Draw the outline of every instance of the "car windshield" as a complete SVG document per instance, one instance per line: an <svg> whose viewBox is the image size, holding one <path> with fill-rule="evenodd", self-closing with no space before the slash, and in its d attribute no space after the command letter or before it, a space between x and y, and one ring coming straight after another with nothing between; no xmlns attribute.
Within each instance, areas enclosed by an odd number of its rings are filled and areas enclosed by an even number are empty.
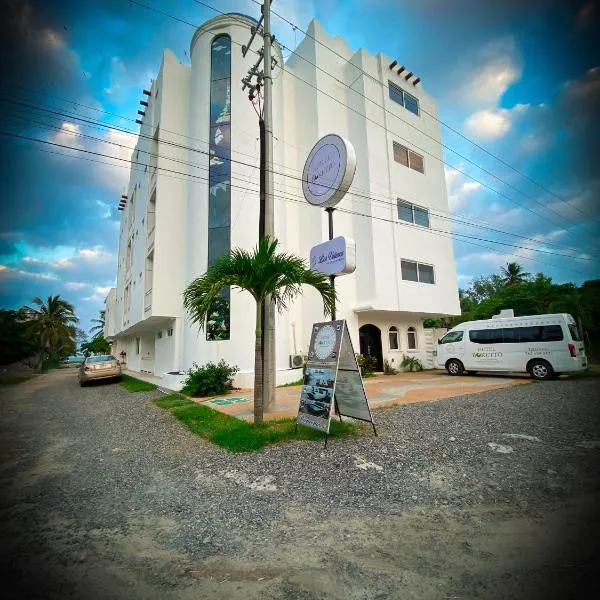
<svg viewBox="0 0 600 600"><path fill-rule="evenodd" d="M114 357L109 355L102 355L104 356L99 356L89 357L87 360L88 363L100 363L105 362L114 361L118 360Z"/></svg>

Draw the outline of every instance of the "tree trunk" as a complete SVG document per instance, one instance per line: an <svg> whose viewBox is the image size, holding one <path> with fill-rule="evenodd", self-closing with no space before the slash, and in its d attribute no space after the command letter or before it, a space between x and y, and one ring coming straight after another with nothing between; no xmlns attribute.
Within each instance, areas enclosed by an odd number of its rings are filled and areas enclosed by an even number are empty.
<svg viewBox="0 0 600 600"><path fill-rule="evenodd" d="M256 313L255 351L254 386L254 421L255 425L262 424L263 420L263 368L262 327L262 311L263 303L257 300Z"/></svg>

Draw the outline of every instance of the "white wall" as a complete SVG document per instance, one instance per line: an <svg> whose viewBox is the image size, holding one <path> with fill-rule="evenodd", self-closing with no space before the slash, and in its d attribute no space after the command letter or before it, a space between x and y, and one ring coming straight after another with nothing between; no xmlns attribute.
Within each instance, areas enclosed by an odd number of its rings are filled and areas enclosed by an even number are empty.
<svg viewBox="0 0 600 600"><path fill-rule="evenodd" d="M384 356L397 359L397 353L386 352L388 326L394 323L400 330L400 340L406 343L405 328L415 325L422 340L422 320L426 315L459 314L459 309L452 241L432 229L449 233L447 221L430 214L430 230L398 221L396 199L400 198L435 211L449 211L441 154L439 124L428 114L437 115L435 102L422 88L408 84L387 68L392 58L352 50L342 38L328 36L316 20L309 25L308 35L287 62L285 70L274 73L274 150L276 234L283 249L307 258L311 247L328 238L326 213L303 201L300 178L306 157L320 136L336 132L354 143L358 167L352 187L335 212L334 234L353 237L357 245L357 271L335 281L340 299L337 317L347 319L354 346L359 349L358 327L369 322L382 328ZM128 195L136 188L136 218L131 233L126 230L127 210L123 213L115 310L117 330L124 330L151 317L176 318L173 339L154 339L154 372L183 369L222 358L241 367L239 381L251 382L254 362L255 303L247 293L231 292L231 340L206 342L205 333L187 320L181 295L186 285L205 272L207 263L209 110L210 102L210 45L215 36L224 32L232 37L231 139L232 143L231 246L252 249L258 238L258 119L239 83L257 57L252 50L242 59L239 44L247 44L251 22L241 16L223 16L210 20L197 30L191 44L191 69L183 65L167 50L151 96L142 130L153 135L158 125L160 136L158 167L179 171L184 181L158 173L152 311L143 311L146 234L143 221L150 192L148 173L132 170ZM317 293L309 289L284 314L277 317L277 364L281 380L297 375L289 369L289 354L307 352L312 322L324 320L321 301ZM400 260L404 258L434 265L436 281L433 285L401 280ZM394 140L424 155L425 174L418 173L393 161ZM125 279L124 266L127 243L133 233L132 308L123 325L122 308ZM388 98L388 78L419 99L422 110L419 118ZM140 155L149 150L151 141L139 138ZM170 147L165 141L180 143L191 149ZM277 45L274 50L280 65L284 63ZM129 350L130 369L136 360ZM325 46L333 47L340 56L331 53ZM253 49L263 43L256 37ZM423 359L421 347L416 354Z"/></svg>

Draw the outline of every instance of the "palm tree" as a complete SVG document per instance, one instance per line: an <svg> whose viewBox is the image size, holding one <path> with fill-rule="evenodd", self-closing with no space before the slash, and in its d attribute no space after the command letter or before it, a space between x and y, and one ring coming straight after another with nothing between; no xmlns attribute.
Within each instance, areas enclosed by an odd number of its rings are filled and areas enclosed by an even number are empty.
<svg viewBox="0 0 600 600"><path fill-rule="evenodd" d="M105 323L106 309L99 310L99 318L90 320L92 323L96 323L89 331L92 336L92 338L96 338L102 336L104 331Z"/></svg>
<svg viewBox="0 0 600 600"><path fill-rule="evenodd" d="M36 307L24 307L23 311L27 316L29 322L28 333L38 341L40 350L40 361L37 366L41 368L45 352L52 359L58 359L61 353L74 347L76 331L75 325L80 321L75 314L75 307L57 295L48 297L46 302L37 296L31 301Z"/></svg>
<svg viewBox="0 0 600 600"><path fill-rule="evenodd" d="M518 284L522 283L526 281L530 278L530 273L525 272L522 266L515 262L509 262L505 267L501 267L501 272L503 277L503 281L504 285L509 285Z"/></svg>
<svg viewBox="0 0 600 600"><path fill-rule="evenodd" d="M266 299L269 295L280 312L286 310L288 306L302 290L303 285L311 286L319 292L323 301L325 314L331 314L335 306L336 295L326 276L308 268L304 260L291 254L277 252L278 241L265 237L260 240L257 247L251 252L241 249L235 249L212 265L204 275L194 280L184 291L184 305L192 321L196 323L203 329L208 315L212 311L214 302L219 299L224 288L235 287L248 292L254 297L256 304L254 398L254 424L262 424L265 401L263 391L262 309Z"/></svg>

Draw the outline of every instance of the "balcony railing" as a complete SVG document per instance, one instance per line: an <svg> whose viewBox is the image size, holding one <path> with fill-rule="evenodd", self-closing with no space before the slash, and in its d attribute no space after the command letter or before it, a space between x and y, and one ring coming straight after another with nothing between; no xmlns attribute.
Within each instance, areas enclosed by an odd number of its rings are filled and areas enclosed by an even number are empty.
<svg viewBox="0 0 600 600"><path fill-rule="evenodd" d="M148 312L151 308L152 304L152 289L150 289L145 292L144 301L144 312Z"/></svg>

